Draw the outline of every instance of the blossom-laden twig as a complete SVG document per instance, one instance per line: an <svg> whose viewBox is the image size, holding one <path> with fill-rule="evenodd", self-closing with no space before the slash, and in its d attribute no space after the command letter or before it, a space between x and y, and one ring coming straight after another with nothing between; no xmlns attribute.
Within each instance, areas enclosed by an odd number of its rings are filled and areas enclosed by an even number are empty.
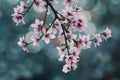
<svg viewBox="0 0 120 80"><path fill-rule="evenodd" d="M63 12L58 12L54 7L52 3L60 3L56 0L27 0L26 4L24 4L26 3L21 1L19 6L18 7L14 8L14 12L16 13L12 14L13 18L13 20L16 24L17 25L22 22L23 23L25 24L24 17L30 10L34 4L41 12L45 12L44 19L40 21L39 19L35 19L35 23L31 24L31 28L32 27L35 34L37 34L31 37L31 41L30 43L26 42L24 36L22 37L20 37L18 44L23 50L29 52L28 48L28 45L33 44L33 46L39 46L39 41L43 39L46 44L50 43L50 40L56 38L56 35L58 38L62 38L61 41L61 45L56 47L57 51L58 49L59 57L60 55L59 61L65 61L66 64L63 67L62 71L66 73L72 70L76 70L77 66L77 64L80 59L79 55L81 50L84 48L91 48L91 43L93 42L95 46L99 46L102 41L102 38L106 40L111 37L111 30L107 27L102 33L98 34L93 34L92 37L88 33L88 35L75 34L75 32L82 32L86 29L88 22L83 12L84 11L81 7L77 6L73 8L72 5L76 5L77 1L78 0L64 0L62 4L66 7L61 11ZM54 20L52 21L50 25L47 25L46 23L46 19L49 14L50 14L50 9L52 10L55 16ZM30 4L30 6L27 5Z"/></svg>

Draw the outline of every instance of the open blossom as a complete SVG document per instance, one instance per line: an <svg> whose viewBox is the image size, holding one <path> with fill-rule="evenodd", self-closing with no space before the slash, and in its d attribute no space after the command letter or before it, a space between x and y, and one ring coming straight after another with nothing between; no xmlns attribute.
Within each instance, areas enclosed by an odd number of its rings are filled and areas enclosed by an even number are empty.
<svg viewBox="0 0 120 80"><path fill-rule="evenodd" d="M74 63L71 65L72 69L72 70L76 70L77 69L77 65L78 64Z"/></svg>
<svg viewBox="0 0 120 80"><path fill-rule="evenodd" d="M39 38L34 36L32 36L31 39L33 43L33 46L39 46Z"/></svg>
<svg viewBox="0 0 120 80"><path fill-rule="evenodd" d="M56 19L54 23L50 29L51 29L53 34L55 34L59 33L59 34L63 32L62 30L60 21L57 19Z"/></svg>
<svg viewBox="0 0 120 80"><path fill-rule="evenodd" d="M79 54L81 50L81 46L78 44L73 44L75 45L70 46L70 53L75 56L77 57Z"/></svg>
<svg viewBox="0 0 120 80"><path fill-rule="evenodd" d="M56 37L54 36L56 35L52 34L52 30L47 30L49 31L44 30L44 37L43 35L42 40L44 40L47 45L50 41L50 39L54 39Z"/></svg>
<svg viewBox="0 0 120 80"><path fill-rule="evenodd" d="M41 0L35 0L35 7L39 9L39 11L43 12L46 11L46 5L45 1Z"/></svg>
<svg viewBox="0 0 120 80"><path fill-rule="evenodd" d="M94 41L95 47L100 45L101 41L102 43L101 35L100 34L96 34L95 36L94 34Z"/></svg>
<svg viewBox="0 0 120 80"><path fill-rule="evenodd" d="M91 48L91 44L90 35L86 35L88 36L84 36L84 41L85 45L87 48Z"/></svg>
<svg viewBox="0 0 120 80"><path fill-rule="evenodd" d="M76 70L77 66L77 64L75 63L71 63L73 64L65 64L63 67L62 71L65 73L67 73L71 71L72 70Z"/></svg>
<svg viewBox="0 0 120 80"><path fill-rule="evenodd" d="M43 21L39 21L39 19L36 19L34 24L33 24L30 26L34 28L34 32L37 34L39 34L42 26L43 26Z"/></svg>
<svg viewBox="0 0 120 80"><path fill-rule="evenodd" d="M79 43L82 47L84 44L84 36L79 35L78 40Z"/></svg>
<svg viewBox="0 0 120 80"><path fill-rule="evenodd" d="M23 12L23 8L22 8L19 6L18 6L14 8L14 13L18 13L18 14Z"/></svg>
<svg viewBox="0 0 120 80"><path fill-rule="evenodd" d="M112 36L111 33L112 33L110 29L107 27L103 32L102 34L103 36L106 40Z"/></svg>
<svg viewBox="0 0 120 80"><path fill-rule="evenodd" d="M67 73L71 71L71 64L65 64L63 67L62 71L65 73Z"/></svg>
<svg viewBox="0 0 120 80"><path fill-rule="evenodd" d="M14 14L12 14L13 18L12 17L13 20L16 24L18 27L18 24L22 22L24 24L25 24L23 15L22 14L22 13L27 7L23 1L20 1L20 6L15 7L14 10Z"/></svg>
<svg viewBox="0 0 120 80"><path fill-rule="evenodd" d="M73 55L69 55L65 57L67 58L65 60L67 64L76 63L80 60L76 59L78 58Z"/></svg>
<svg viewBox="0 0 120 80"><path fill-rule="evenodd" d="M24 11L27 7L27 5L22 1L20 1L20 6Z"/></svg>
<svg viewBox="0 0 120 80"><path fill-rule="evenodd" d="M25 42L25 38L24 37L20 37L18 44L23 50L29 52L27 48L27 44Z"/></svg>
<svg viewBox="0 0 120 80"><path fill-rule="evenodd" d="M27 7L27 5L22 1L20 1L20 5L16 5L18 6L14 8L14 13L22 13Z"/></svg>
<svg viewBox="0 0 120 80"><path fill-rule="evenodd" d="M73 8L70 6L65 6L65 9L62 10L64 16L69 17L67 16L72 16L73 14Z"/></svg>
<svg viewBox="0 0 120 80"><path fill-rule="evenodd" d="M16 24L18 27L18 24L22 22L24 24L25 24L23 15L15 13L16 14L12 14L13 18L12 17L13 20Z"/></svg>
<svg viewBox="0 0 120 80"><path fill-rule="evenodd" d="M71 50L70 48L70 53L76 57L80 58L77 56L79 56L80 50L81 49L77 50L73 48Z"/></svg>
<svg viewBox="0 0 120 80"><path fill-rule="evenodd" d="M63 54L61 54L58 60L60 61L64 61L66 58L67 57Z"/></svg>
<svg viewBox="0 0 120 80"><path fill-rule="evenodd" d="M51 28L49 29L51 29L53 34L57 34L58 30L57 31L57 26L53 24Z"/></svg>
<svg viewBox="0 0 120 80"><path fill-rule="evenodd" d="M81 45L80 44L73 41L72 41L68 44L70 45L69 49L70 47L70 52L73 53L74 51L79 53L81 48ZM75 39L74 38L74 40L75 40Z"/></svg>
<svg viewBox="0 0 120 80"><path fill-rule="evenodd" d="M77 35L73 34L69 32L69 33L66 34L68 39L76 39L77 37Z"/></svg>
<svg viewBox="0 0 120 80"><path fill-rule="evenodd" d="M76 13L78 14L74 14L71 19L71 23L70 27L76 31L77 31L81 32L85 30L87 26L87 22L88 24L86 17L81 13Z"/></svg>
<svg viewBox="0 0 120 80"><path fill-rule="evenodd" d="M57 46L56 48L58 51L59 55L64 54L66 50L67 49Z"/></svg>

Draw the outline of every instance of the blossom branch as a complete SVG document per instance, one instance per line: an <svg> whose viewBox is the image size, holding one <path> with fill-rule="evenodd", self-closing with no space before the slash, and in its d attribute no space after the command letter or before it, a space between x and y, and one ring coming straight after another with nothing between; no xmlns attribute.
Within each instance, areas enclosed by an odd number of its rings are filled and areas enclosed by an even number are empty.
<svg viewBox="0 0 120 80"><path fill-rule="evenodd" d="M69 46L67 42L67 37L65 32L64 25L61 25L63 30L64 39L65 41L65 45L66 47L65 48L67 49L68 55L70 55L69 48Z"/></svg>
<svg viewBox="0 0 120 80"><path fill-rule="evenodd" d="M27 47L28 45L33 44L33 46L39 46L39 41L42 40L47 44L51 41L49 40L56 38L56 36L61 37L59 38L64 37L64 44L62 40L59 41L61 41L61 45L56 47L58 51L59 55L59 61L65 61L66 64L63 67L62 71L66 73L72 70L76 70L77 66L77 64L80 59L79 55L81 50L85 48L91 48L91 43L93 42L95 46L99 46L102 41L102 37L103 38L106 40L112 36L111 33L112 33L110 29L108 27L101 33L95 34L91 36L94 36L92 39L90 34L85 35L83 34L75 34L76 32L81 33L79 32L84 32L84 31L88 26L88 22L85 15L84 16L83 10L82 8L77 6L77 0L64 0L63 3L64 7L65 5L65 9L62 10L62 12L58 12L54 7L52 4L52 2L55 3L57 3L57 0L33 0L33 1L28 8L25 3L21 1L20 4L20 5L15 8L14 9L14 14L12 14L13 18L13 20L16 24L17 25L22 22L24 24L25 24L24 19L24 15L25 15L29 12L35 2L35 7L42 11L40 12L45 12L45 14L43 20L35 19L35 23L31 24L31 28L32 27L35 34L35 35L31 37L31 42L29 43L26 42L24 37L20 37L18 44L23 50L29 52L28 48ZM47 26L46 23L46 19L48 15L47 16L49 9L50 6L50 10L51 9L55 16L54 20L51 23L51 24ZM74 5L75 3L76 7L72 7L71 4ZM21 13L25 12L24 13L24 14ZM81 10L83 11L80 11Z"/></svg>

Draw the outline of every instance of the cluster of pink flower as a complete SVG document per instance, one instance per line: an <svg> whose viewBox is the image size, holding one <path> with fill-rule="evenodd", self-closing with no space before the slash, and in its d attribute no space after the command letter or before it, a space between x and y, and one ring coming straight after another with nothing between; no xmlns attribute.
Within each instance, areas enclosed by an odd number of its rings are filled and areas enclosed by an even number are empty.
<svg viewBox="0 0 120 80"><path fill-rule="evenodd" d="M44 40L47 45L49 43L51 39L58 38L62 39L61 41L61 45L60 45L56 47L59 53L59 61L65 61L66 64L63 66L63 70L62 71L66 73L72 70L76 70L78 61L80 60L79 54L81 50L86 48L91 48L91 43L93 42L95 46L99 46L102 41L102 37L106 40L111 37L111 30L107 27L102 33L98 34L93 34L91 37L88 33L88 35L82 35L75 33L78 32L82 32L86 29L88 22L83 12L84 12L83 9L75 4L78 1L76 0L64 0L63 3L63 5L66 7L60 12L56 11L51 2L56 3L58 3L58 1L56 0L28 0L27 3L28 3L31 1L33 2L31 4L28 8L27 6L24 2L20 2L20 6L17 6L17 8L14 8L15 13L13 14L12 14L14 22L18 25L21 22L25 23L24 22L24 18L23 16L29 11L32 6L33 5L34 5L40 9L40 10L45 12L44 20L35 19L35 23L31 24L31 28L32 27L35 34L37 34L31 37L31 42L29 43L26 42L24 37L21 37L18 43L19 46L25 51L29 52L28 48L26 47L30 44L33 44L33 46L39 46L39 42L40 40ZM50 13L49 10L50 8L53 12L55 16L55 18L51 23L50 25L45 24L46 19L46 15L47 17ZM71 4L73 5L74 3L76 6L77 7L72 7ZM24 10L24 14L23 12Z"/></svg>

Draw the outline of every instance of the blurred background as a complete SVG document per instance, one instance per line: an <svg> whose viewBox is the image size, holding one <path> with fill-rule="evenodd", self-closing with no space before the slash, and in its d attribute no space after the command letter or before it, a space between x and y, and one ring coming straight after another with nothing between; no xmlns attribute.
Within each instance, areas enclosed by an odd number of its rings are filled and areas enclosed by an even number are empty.
<svg viewBox="0 0 120 80"><path fill-rule="evenodd" d="M62 72L62 68L64 64L58 61L58 53L56 49L55 50L56 40L52 41L51 43L47 45L42 41L40 41L40 46L38 47L29 46L30 52L31 53L26 53L21 50L17 44L19 37L25 35L26 40L29 41L30 36L33 34L30 24L34 22L36 16L40 19L42 19L44 14L39 12L35 7L31 9L30 13L25 16L25 20L26 24L25 25L21 25L17 27L16 26L12 19L11 14L13 13L13 9L19 2L19 0L0 0L0 80L120 80L120 0L77 0L79 1L79 5L86 10L85 13L89 22L88 27L85 32L87 34L99 33L100 32L107 26L109 26L112 31L112 38L108 39L108 41L103 41L103 42L100 46L95 48L95 47L89 48L91 49L84 50L80 53L81 59L78 66L77 70L73 71L69 72L71 73L66 74ZM54 17L52 13L47 20L48 24ZM61 5L54 5L57 10L61 10ZM57 0L60 1L62 0Z"/></svg>

